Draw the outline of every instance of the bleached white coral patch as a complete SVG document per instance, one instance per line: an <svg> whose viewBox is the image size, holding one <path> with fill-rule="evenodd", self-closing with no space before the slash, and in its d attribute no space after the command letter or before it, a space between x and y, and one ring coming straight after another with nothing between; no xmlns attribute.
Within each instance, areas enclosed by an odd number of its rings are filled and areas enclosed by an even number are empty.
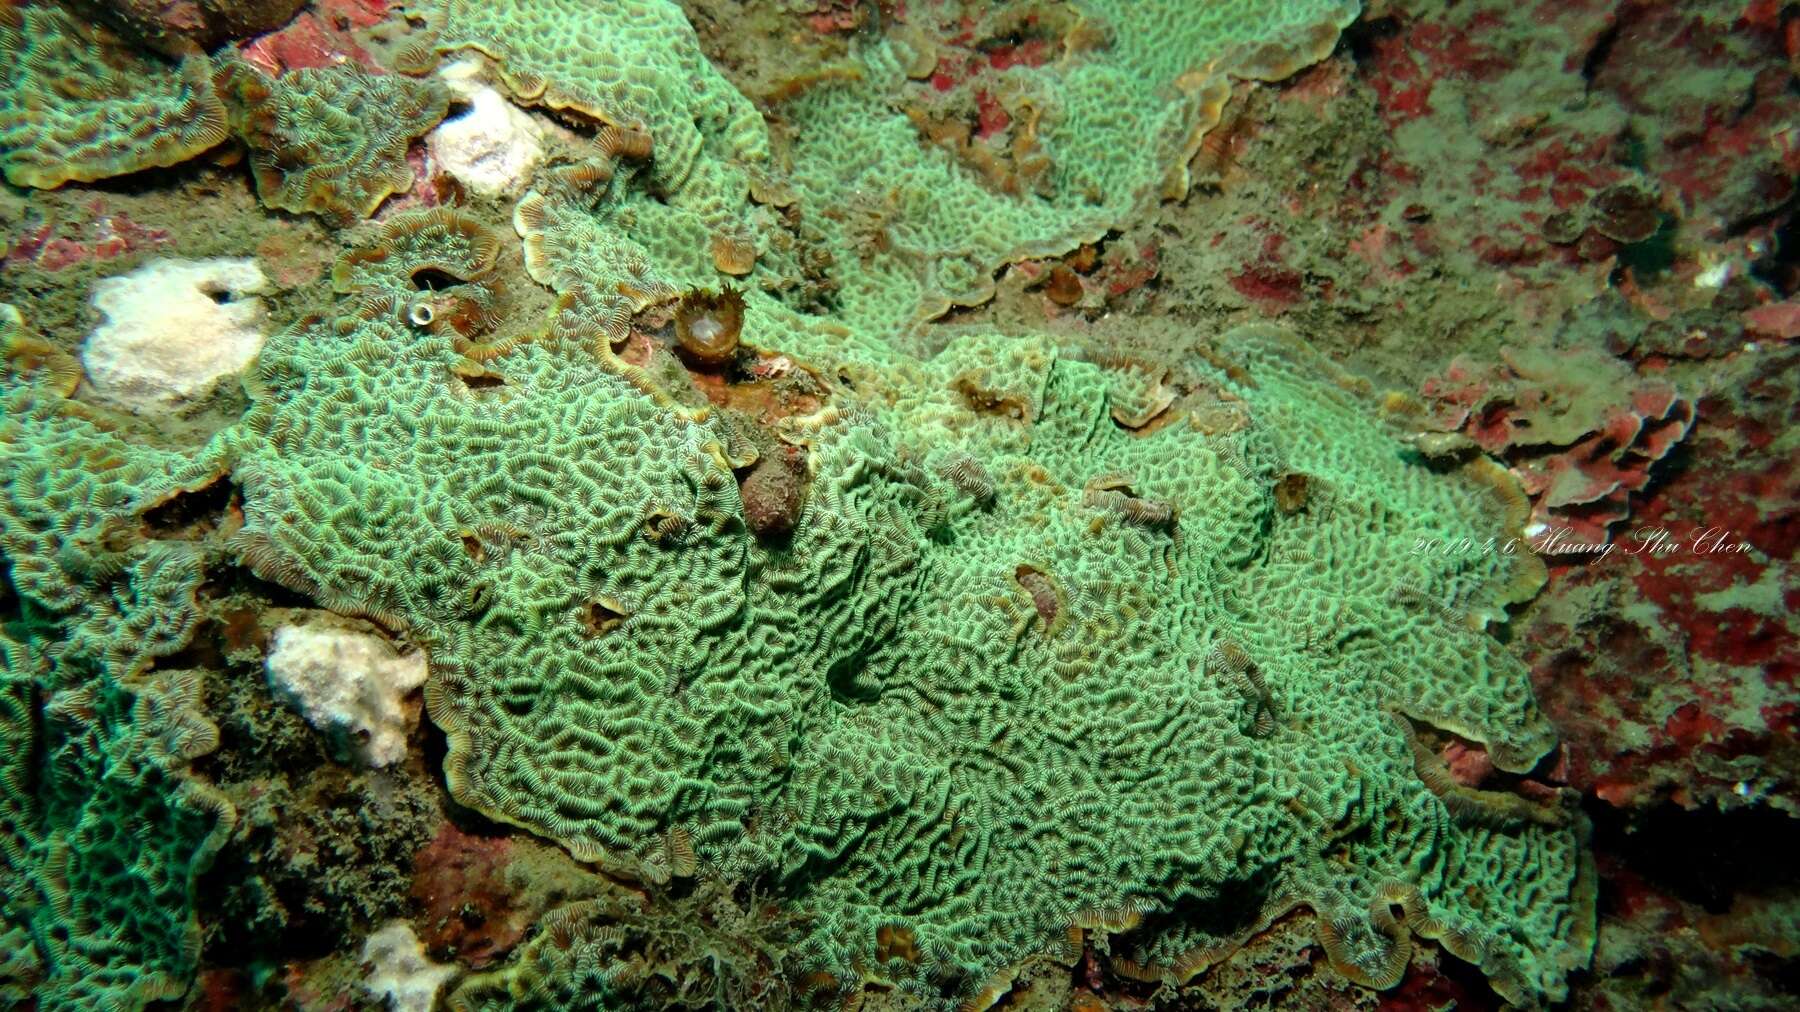
<svg viewBox="0 0 1800 1012"><path fill-rule="evenodd" d="M475 61L460 61L440 72L449 88L471 106L465 113L443 122L427 138L428 151L439 168L474 193L485 195L515 194L523 190L531 171L544 156L541 127L534 118L508 101L498 90L478 80L479 66Z"/></svg>
<svg viewBox="0 0 1800 1012"><path fill-rule="evenodd" d="M438 991L455 972L453 967L432 962L426 958L423 945L406 921L394 921L367 937L360 958L372 968L363 983L365 990L392 1012L430 1012Z"/></svg>
<svg viewBox="0 0 1800 1012"><path fill-rule="evenodd" d="M386 766L404 757L409 723L403 701L407 694L425 682L428 664L422 650L399 655L385 640L373 634L326 626L287 625L277 629L265 665L271 687L313 725L370 766Z"/></svg>
<svg viewBox="0 0 1800 1012"><path fill-rule="evenodd" d="M268 281L253 259L220 259L197 261L156 259L125 275L103 279L96 283L90 302L105 318L84 342L81 359L89 381L104 399L139 412L167 412L210 394L222 380L239 375L255 357L264 342L262 301L251 296L266 289Z"/></svg>

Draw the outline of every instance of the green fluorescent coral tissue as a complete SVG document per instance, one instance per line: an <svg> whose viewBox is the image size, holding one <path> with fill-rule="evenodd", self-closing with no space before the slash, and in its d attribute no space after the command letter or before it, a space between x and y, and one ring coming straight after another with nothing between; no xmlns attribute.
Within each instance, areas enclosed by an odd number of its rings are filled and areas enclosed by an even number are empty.
<svg viewBox="0 0 1800 1012"><path fill-rule="evenodd" d="M581 157L542 169L505 231L460 212L406 211L337 263L338 305L271 338L245 382L251 407L195 457L135 445L76 411L58 372L15 323L10 338L4 540L14 583L62 639L48 652L10 642L0 720L17 725L22 678L55 693L41 744L104 785L77 802L8 768L5 939L37 941L0 968L42 976L79 1008L86 988L121 1006L165 996L193 968L190 885L231 815L183 772L213 741L179 672L143 670L186 638L182 616L210 559L163 541L117 553L107 533L168 496L229 473L244 510L229 553L261 577L404 636L430 657L425 706L450 742L443 773L457 801L657 887L677 878L747 882L797 915L782 968L838 981L888 980L929 1001L993 1001L1022 960L1064 946L1072 927L1107 933L1116 964L1151 980L1187 980L1296 907L1314 910L1331 964L1360 984L1392 986L1419 938L1477 964L1511 1001L1555 998L1589 953L1593 903L1579 811L1456 785L1418 734L1445 730L1483 744L1503 771L1528 772L1556 745L1519 664L1485 627L1536 587L1532 562L1500 553L1419 553L1418 545L1505 537L1520 520L1502 485L1478 470L1433 468L1380 420L1378 398L1285 332L1263 325L1169 340L1157 372L1121 364L1093 339L930 327L951 305L981 302L1008 261L1066 251L1185 186L1183 166L1233 78L1279 78L1329 52L1354 3L1076 4L1095 43L1012 80L1042 111L1042 187L997 193L881 100L900 71L886 43L865 46L856 78L818 83L784 105L779 136L708 62L673 3L451 2L433 24L436 49L493 60L514 97L614 128L574 137ZM437 87L332 70L273 85L245 69L228 90L266 202L355 219L402 185L404 141L444 114ZM769 417L708 403L653 340L679 294L728 281L721 243L751 243L742 339L749 355L782 356L816 384L805 408ZM460 1009L618 1007L634 976L603 911L580 903L556 912L510 961L464 980L450 1002ZM779 207L817 223L843 284L828 312L790 304L797 258L770 238ZM354 110L378 88L406 109L404 129L357 139ZM545 320L493 277L519 258L556 305ZM801 507L791 536L770 536L745 521L788 493ZM135 837L101 832L107 819L153 826ZM1155 139L1108 163L1124 132ZM158 872L120 885L134 861Z"/></svg>
<svg viewBox="0 0 1800 1012"><path fill-rule="evenodd" d="M150 542L123 549L120 534L137 514L183 489L216 478L218 462L131 445L66 394L76 367L28 334L16 308L0 305L0 341L9 369L0 434L0 464L8 478L0 505L0 535L12 586L25 601L23 628L0 635L5 695L4 847L0 847L6 899L0 906L0 935L9 945L0 969L0 995L34 993L38 1009L132 1009L185 995L199 961L199 929L194 917L194 884L231 827L231 807L207 787L186 777L188 763L215 747L217 732L199 710L197 681L182 670L149 668L184 647L194 626L194 596L205 573L200 555L185 543Z"/></svg>
<svg viewBox="0 0 1800 1012"><path fill-rule="evenodd" d="M352 63L289 72L273 82L245 63L225 65L220 75L233 128L248 147L258 193L266 205L293 212L316 212L345 225L373 213L386 197L410 189L415 177L406 160L407 144L443 119L449 98L437 83L368 73Z"/></svg>
<svg viewBox="0 0 1800 1012"><path fill-rule="evenodd" d="M177 65L134 53L104 30L79 20L54 5L21 6L11 1L0 5L0 166L10 184L51 189L69 181L89 181L178 164L222 142L226 136L225 111L213 89L207 60L191 56Z"/></svg>

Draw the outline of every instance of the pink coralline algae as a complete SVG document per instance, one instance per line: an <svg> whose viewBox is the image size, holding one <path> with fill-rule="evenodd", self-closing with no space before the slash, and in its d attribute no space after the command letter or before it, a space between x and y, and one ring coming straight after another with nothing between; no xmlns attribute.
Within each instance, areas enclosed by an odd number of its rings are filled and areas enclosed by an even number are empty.
<svg viewBox="0 0 1800 1012"><path fill-rule="evenodd" d="M1462 432L1483 449L1509 464L1534 502L1534 521L1562 534L1563 543L1597 545L1607 542L1610 528L1630 515L1629 497L1649 485L1654 465L1686 436L1694 421L1694 406L1668 382L1636 373L1623 363L1592 351L1507 350L1502 352L1503 363L1484 367L1459 356L1441 376L1426 380L1422 393L1437 408L1436 425L1445 432Z"/></svg>
<svg viewBox="0 0 1800 1012"><path fill-rule="evenodd" d="M110 213L103 201L96 199L85 208L90 217L84 224L78 225L49 221L24 229L0 254L0 263L8 265L31 263L46 271L60 271L89 261L107 261L153 249L169 241L169 231L144 226L122 212Z"/></svg>
<svg viewBox="0 0 1800 1012"><path fill-rule="evenodd" d="M1645 492L1607 555L1552 557L1549 585L1520 631L1519 647L1533 668L1536 693L1570 749L1572 784L1613 806L1635 810L1667 800L1683 806L1737 807L1761 801L1789 812L1800 811L1796 747L1800 734L1800 587L1793 574L1800 549L1800 478L1779 438L1800 422L1794 377L1800 354L1785 350L1737 359L1738 380L1699 400L1685 468Z"/></svg>
<svg viewBox="0 0 1800 1012"><path fill-rule="evenodd" d="M370 24L371 11L381 7L373 0L339 0L321 4L322 15L305 11L280 30L261 35L243 44L239 51L242 58L269 76L277 76L284 71L323 67L344 62L354 62L376 73L382 70L372 55L354 39L350 31Z"/></svg>
<svg viewBox="0 0 1800 1012"><path fill-rule="evenodd" d="M1800 299L1756 307L1743 313L1743 321L1748 332L1759 337L1789 340L1800 337Z"/></svg>

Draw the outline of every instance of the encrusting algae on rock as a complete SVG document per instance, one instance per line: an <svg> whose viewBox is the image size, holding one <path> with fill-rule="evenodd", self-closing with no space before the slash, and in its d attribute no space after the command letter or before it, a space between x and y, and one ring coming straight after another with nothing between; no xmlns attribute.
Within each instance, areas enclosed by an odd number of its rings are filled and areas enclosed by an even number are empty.
<svg viewBox="0 0 1800 1012"><path fill-rule="evenodd" d="M1102 950L1119 976L1179 987L1302 908L1331 967L1364 988L1394 987L1418 945L1473 963L1509 1003L1556 1001L1591 955L1595 913L1586 817L1565 793L1514 791L1556 747L1521 664L1489 630L1544 579L1530 554L1418 552L1419 544L1507 542L1527 520L1504 471L1429 460L1406 446L1371 387L1269 323L1187 335L1150 362L1120 360L1090 336L932 324L952 307L984 302L1008 262L1069 252L1188 186L1186 166L1237 79L1278 80L1329 54L1355 3L1076 4L1057 61L1009 76L1011 107L1032 116L1035 182L1014 193L991 187L883 98L909 78L893 42L867 39L856 74L812 83L764 114L708 62L675 4L448 0L406 62L424 73L434 53L480 55L511 99L573 120L514 206L402 207L342 240L321 307L269 338L244 378L248 410L195 451L156 445L138 422L89 405L21 310L7 310L0 537L30 636L3 638L7 834L0 984L48 1009L137 1008L189 993L197 966L194 882L232 826L233 810L190 765L218 744L197 692L196 614L229 575L352 621L375 692L345 702L307 627L285 627L257 649L295 704L373 766L403 763L407 726L396 700L425 664L425 712L447 741L441 773L454 802L642 887L642 904L570 897L511 955L477 971L438 968L402 921L384 951L400 952L453 1009L622 1008L671 994L648 938L658 906L716 894L699 934L735 918L775 926L742 957L789 992L831 997L889 985L917 1007L988 1008L1038 959ZM213 84L265 204L350 226L414 185L407 148L448 112L441 82L341 67L268 74L227 62ZM184 497L229 486L218 526L167 538L146 518ZM1431 743L1450 735L1484 748L1500 775L1479 790L1447 777ZM61 149L27 134L3 155L10 178L50 186ZM822 304L807 292L805 245L828 252L837 292ZM765 1007L775 985L738 978L722 1007ZM198 143L153 141L130 165L180 161ZM226 140L208 103L203 149Z"/></svg>

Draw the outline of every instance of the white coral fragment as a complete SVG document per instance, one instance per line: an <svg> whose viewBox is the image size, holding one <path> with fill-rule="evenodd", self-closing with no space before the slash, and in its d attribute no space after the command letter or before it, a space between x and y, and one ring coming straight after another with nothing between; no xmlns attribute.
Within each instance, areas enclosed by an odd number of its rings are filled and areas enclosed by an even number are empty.
<svg viewBox="0 0 1800 1012"><path fill-rule="evenodd" d="M326 626L287 625L276 629L265 667L272 688L312 724L371 767L386 766L404 757L409 720L403 701L406 695L424 683L428 664L422 650L400 655L383 639L373 634Z"/></svg>
<svg viewBox="0 0 1800 1012"><path fill-rule="evenodd" d="M442 74L450 88L471 107L467 111L440 124L427 138L428 150L437 167L472 193L488 196L513 195L523 191L533 168L543 159L543 129L534 118L508 101L498 90L475 79L471 60L449 66Z"/></svg>
<svg viewBox="0 0 1800 1012"><path fill-rule="evenodd" d="M84 343L80 357L88 379L101 398L139 413L167 413L207 396L224 380L242 373L262 347L264 307L253 294L266 290L267 278L252 259L217 259L198 261L156 259L125 275L103 279L94 286L91 303L105 318Z"/></svg>
<svg viewBox="0 0 1800 1012"><path fill-rule="evenodd" d="M369 976L363 980L363 988L392 1012L430 1012L438 991L455 972L453 967L432 962L426 958L423 946L407 921L394 921L367 937L361 955L362 961L370 967Z"/></svg>

